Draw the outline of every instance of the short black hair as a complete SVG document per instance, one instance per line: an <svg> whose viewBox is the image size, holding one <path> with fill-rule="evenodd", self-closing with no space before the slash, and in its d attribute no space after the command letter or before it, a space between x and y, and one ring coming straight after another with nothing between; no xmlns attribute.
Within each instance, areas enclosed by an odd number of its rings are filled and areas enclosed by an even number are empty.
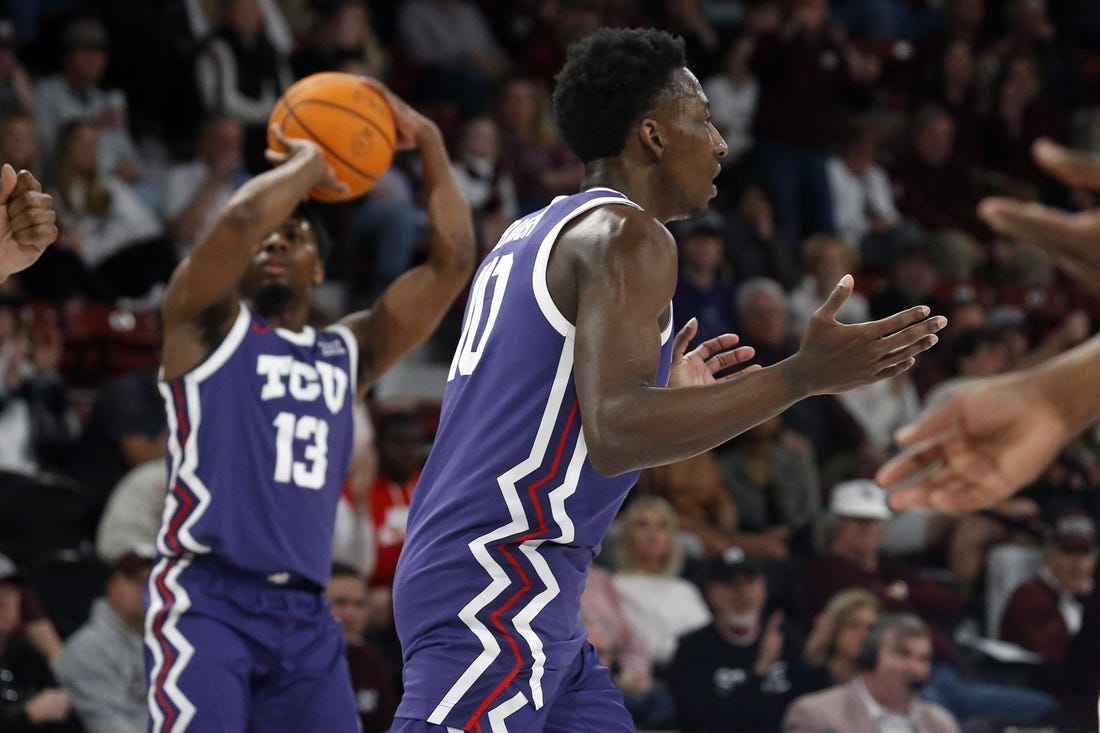
<svg viewBox="0 0 1100 733"><path fill-rule="evenodd" d="M566 63L557 76L553 98L556 120L565 142L585 165L595 159L617 156L622 152L631 126L647 111L651 109L662 91L668 86L673 72L687 65L683 39L657 29L601 29L574 44L569 50Z"/></svg>

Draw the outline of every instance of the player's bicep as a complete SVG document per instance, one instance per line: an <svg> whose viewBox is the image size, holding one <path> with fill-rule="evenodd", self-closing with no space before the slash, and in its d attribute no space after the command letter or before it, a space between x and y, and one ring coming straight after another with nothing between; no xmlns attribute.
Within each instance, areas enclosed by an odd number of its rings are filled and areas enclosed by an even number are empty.
<svg viewBox="0 0 1100 733"><path fill-rule="evenodd" d="M598 261L586 261L578 266L578 291L575 352L575 376L582 409L587 409L586 418L597 415L634 389L651 385L658 372L661 347L659 319L666 309L675 289L676 277L676 256L674 243L661 226L657 231L626 232L607 247Z"/></svg>

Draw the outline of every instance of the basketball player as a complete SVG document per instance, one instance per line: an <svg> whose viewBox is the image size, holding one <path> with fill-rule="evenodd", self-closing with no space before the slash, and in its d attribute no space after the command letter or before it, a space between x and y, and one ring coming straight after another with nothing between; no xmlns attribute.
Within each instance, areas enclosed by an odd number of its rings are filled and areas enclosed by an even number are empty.
<svg viewBox="0 0 1100 733"><path fill-rule="evenodd" d="M585 188L513 223L481 265L472 284L461 341L451 365L437 439L412 500L406 540L394 585L395 622L403 645L405 692L392 731L402 733L457 731L595 731L617 733L635 730L620 696L587 640L578 605L589 564L640 468L674 462L711 448L812 394L837 391L902 373L946 322L920 306L875 323L840 325L834 317L853 289L846 275L813 319L799 353L782 363L729 379L715 376L752 356L731 334L713 339L686 353L694 321L673 340L669 305L677 279L675 243L662 222L702 214L716 191L711 182L728 147L709 120L707 99L685 63L682 42L656 30L602 30L573 45L555 92L556 117L567 141L586 166Z"/></svg>
<svg viewBox="0 0 1100 733"><path fill-rule="evenodd" d="M173 276L164 301L164 342L161 389L168 409L169 491L157 546L160 555L151 575L146 620L151 731L167 733L220 731L353 733L360 728L344 655L343 635L320 593L329 576L335 510L350 458L353 404L380 374L429 335L466 282L473 264L474 242L471 215L456 184L438 128L384 89L394 111L400 148L419 148L428 200L430 249L427 261L394 281L370 310L349 315L334 326L319 331L308 325L312 287L323 280L323 239L312 218L296 206L314 186L340 187L317 145L275 132L288 151L267 156L277 166L239 188Z"/></svg>
<svg viewBox="0 0 1100 733"><path fill-rule="evenodd" d="M1100 417L1100 335L1033 369L979 381L958 393L944 404L897 434L897 441L908 449L882 467L876 478L882 486L894 489L889 501L896 510L928 505L946 511L971 511L992 505L1034 479L1051 463L1067 441ZM978 211L990 226L1005 236L1042 246L1060 267L1094 292L1100 292L1100 209L1068 213L1037 204L993 197L982 202ZM1069 185L1100 190L1100 159L1041 140L1032 147L1036 163Z"/></svg>
<svg viewBox="0 0 1100 733"><path fill-rule="evenodd" d="M52 197L42 192L42 185L28 170L22 170L17 173L11 165L5 163L0 170L0 282L6 280L10 275L27 268L37 260L49 245L57 239L56 214L52 207Z"/></svg>

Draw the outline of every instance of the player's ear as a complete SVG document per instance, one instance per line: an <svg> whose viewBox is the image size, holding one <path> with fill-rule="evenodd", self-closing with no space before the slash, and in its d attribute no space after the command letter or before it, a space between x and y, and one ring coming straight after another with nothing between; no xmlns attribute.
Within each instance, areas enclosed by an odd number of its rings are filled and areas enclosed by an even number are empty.
<svg viewBox="0 0 1100 733"><path fill-rule="evenodd" d="M657 159L663 157L665 146L661 125L657 120L651 117L644 117L639 124L637 128L637 134L643 150L647 151Z"/></svg>

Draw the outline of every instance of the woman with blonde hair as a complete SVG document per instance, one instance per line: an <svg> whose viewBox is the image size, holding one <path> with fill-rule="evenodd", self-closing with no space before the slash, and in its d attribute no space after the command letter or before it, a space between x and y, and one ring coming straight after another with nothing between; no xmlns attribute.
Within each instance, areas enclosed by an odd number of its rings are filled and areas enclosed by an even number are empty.
<svg viewBox="0 0 1100 733"><path fill-rule="evenodd" d="M843 684L859 673L859 653L867 630L875 623L882 611L881 603L874 595L863 589L853 588L836 593L815 620L813 630L806 643L805 655L809 664L823 666L835 684Z"/></svg>
<svg viewBox="0 0 1100 733"><path fill-rule="evenodd" d="M622 531L615 544L616 571L613 581L622 601L623 610L633 633L657 666L668 664L675 653L679 636L710 623L711 615L702 594L697 587L679 576L684 566L684 555L676 540L677 518L674 508L665 500L655 496L644 495L634 500L623 513L621 520Z"/></svg>

